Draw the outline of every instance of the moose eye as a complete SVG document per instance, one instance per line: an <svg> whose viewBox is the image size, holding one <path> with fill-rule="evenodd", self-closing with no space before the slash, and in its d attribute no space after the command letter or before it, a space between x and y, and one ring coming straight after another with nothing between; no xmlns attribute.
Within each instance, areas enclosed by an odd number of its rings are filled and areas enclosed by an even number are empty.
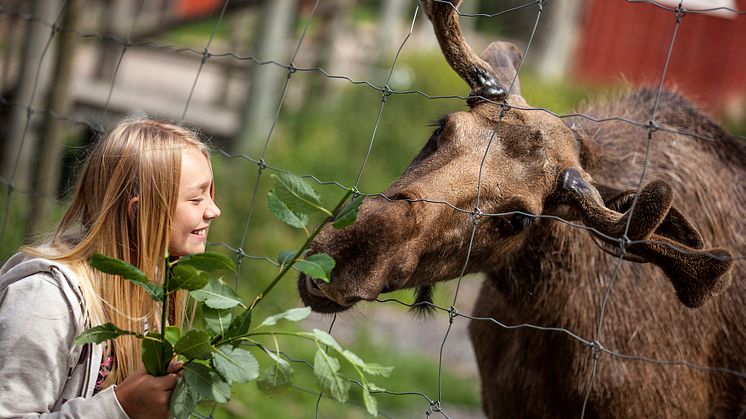
<svg viewBox="0 0 746 419"><path fill-rule="evenodd" d="M495 220L502 234L509 235L515 235L523 232L528 229L535 219L529 212L522 210L512 210L508 215L496 217Z"/></svg>
<svg viewBox="0 0 746 419"><path fill-rule="evenodd" d="M438 140L439 140L444 128L443 125L439 125L433 133L432 136Z"/></svg>
<svg viewBox="0 0 746 419"><path fill-rule="evenodd" d="M437 151L439 144L439 140L444 128L448 115L447 115L429 124L429 125L436 128L431 135L424 147L420 151L406 170L405 173L409 172L412 167L417 165L417 163L426 159Z"/></svg>
<svg viewBox="0 0 746 419"><path fill-rule="evenodd" d="M391 199L394 200L403 200L410 201L414 199L416 199L411 194L404 192L399 192L394 195Z"/></svg>
<svg viewBox="0 0 746 419"><path fill-rule="evenodd" d="M440 145L442 139L442 135L446 124L448 120L449 115L442 116L438 121L431 123L431 126L437 127L436 128L431 135L430 139L435 142L436 145Z"/></svg>
<svg viewBox="0 0 746 419"><path fill-rule="evenodd" d="M515 213L508 218L508 224L511 230L516 234L522 232L530 226L534 219L533 217L523 214L519 213Z"/></svg>

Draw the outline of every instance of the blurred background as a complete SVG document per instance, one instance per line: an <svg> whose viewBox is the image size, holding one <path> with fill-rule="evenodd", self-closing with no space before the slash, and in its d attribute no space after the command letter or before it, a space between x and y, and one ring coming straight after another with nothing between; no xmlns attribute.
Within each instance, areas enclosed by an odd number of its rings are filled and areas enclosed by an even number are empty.
<svg viewBox="0 0 746 419"><path fill-rule="evenodd" d="M364 193L379 193L402 172L431 134L431 123L447 112L466 109L464 98L469 90L442 59L430 25L415 0L137 0L3 0L0 5L0 260L5 261L20 245L41 240L60 217L86 147L113 122L125 116L142 115L186 124L200 131L212 145L218 204L224 213L212 226L209 249L240 258L241 268L238 278L227 278L246 299L253 298L278 271L273 261L281 250L300 248L306 236L275 219L266 208L266 194L272 184L267 172L283 170L310 177L329 208L345 193L343 187L357 186ZM683 1L688 13L675 14L681 0L635 1L584 0L551 2L520 0L489 1L466 0L460 8L462 27L471 46L479 52L495 39L507 40L528 51L520 75L523 94L532 106L545 108L564 116L582 104L646 84L678 89L737 135L746 134L744 94L746 90L746 48L745 0ZM450 330L447 312L425 319L412 317L401 303L371 303L338 317L318 316L288 328L332 330L332 334L364 359L396 367L392 376L376 383L394 393L378 396L382 417L419 417L431 414L454 418L482 418L477 374L464 319L457 319ZM368 417L357 393L345 406L317 395L311 369L298 362L293 389L272 397L261 394L253 383L236 387L232 401L213 412L215 417L349 418ZM481 277L465 278L456 297L454 282L439 287L435 303L469 314ZM269 315L301 304L291 275L270 296L260 309ZM311 360L316 347L288 339L279 346L296 360ZM396 293L395 298L411 303L410 293Z"/></svg>

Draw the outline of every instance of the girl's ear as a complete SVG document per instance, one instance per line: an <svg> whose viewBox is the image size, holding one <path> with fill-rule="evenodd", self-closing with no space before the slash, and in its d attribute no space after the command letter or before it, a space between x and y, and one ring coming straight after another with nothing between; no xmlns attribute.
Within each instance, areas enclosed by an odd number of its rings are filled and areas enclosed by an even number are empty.
<svg viewBox="0 0 746 419"><path fill-rule="evenodd" d="M127 214L128 212L128 218L132 221L138 209L139 197L134 197L129 200Z"/></svg>

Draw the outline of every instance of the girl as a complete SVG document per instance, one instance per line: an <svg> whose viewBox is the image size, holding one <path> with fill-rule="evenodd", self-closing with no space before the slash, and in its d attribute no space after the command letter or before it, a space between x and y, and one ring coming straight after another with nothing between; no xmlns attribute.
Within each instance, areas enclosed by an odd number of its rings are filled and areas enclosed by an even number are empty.
<svg viewBox="0 0 746 419"><path fill-rule="evenodd" d="M81 171L70 206L49 241L40 246L24 248L0 269L0 418L34 415L51 418L163 418L168 415L170 395L178 377L178 365L172 364L166 377L152 377L142 367L138 340L122 336L109 345L73 345L74 338L90 326L111 322L121 328L143 333L161 328L160 307L140 288L123 279L96 271L86 263L94 251L118 258L137 266L152 280L162 279L164 254L177 257L204 251L209 223L221 214L214 201L214 188L208 148L192 132L177 126L152 120L142 119L122 122L112 129L90 152ZM184 319L186 293L182 291L175 296L169 320L179 325Z"/></svg>

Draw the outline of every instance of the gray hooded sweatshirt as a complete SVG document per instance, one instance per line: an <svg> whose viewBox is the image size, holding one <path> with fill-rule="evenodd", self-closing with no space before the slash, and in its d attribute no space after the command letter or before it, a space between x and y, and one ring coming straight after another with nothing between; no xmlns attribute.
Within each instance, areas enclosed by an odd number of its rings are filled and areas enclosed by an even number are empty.
<svg viewBox="0 0 746 419"><path fill-rule="evenodd" d="M102 358L102 345L73 345L74 338L87 328L84 303L76 275L63 264L18 253L8 260L0 270L0 418L34 417L51 418L128 418L115 396L113 385L93 396Z"/></svg>

